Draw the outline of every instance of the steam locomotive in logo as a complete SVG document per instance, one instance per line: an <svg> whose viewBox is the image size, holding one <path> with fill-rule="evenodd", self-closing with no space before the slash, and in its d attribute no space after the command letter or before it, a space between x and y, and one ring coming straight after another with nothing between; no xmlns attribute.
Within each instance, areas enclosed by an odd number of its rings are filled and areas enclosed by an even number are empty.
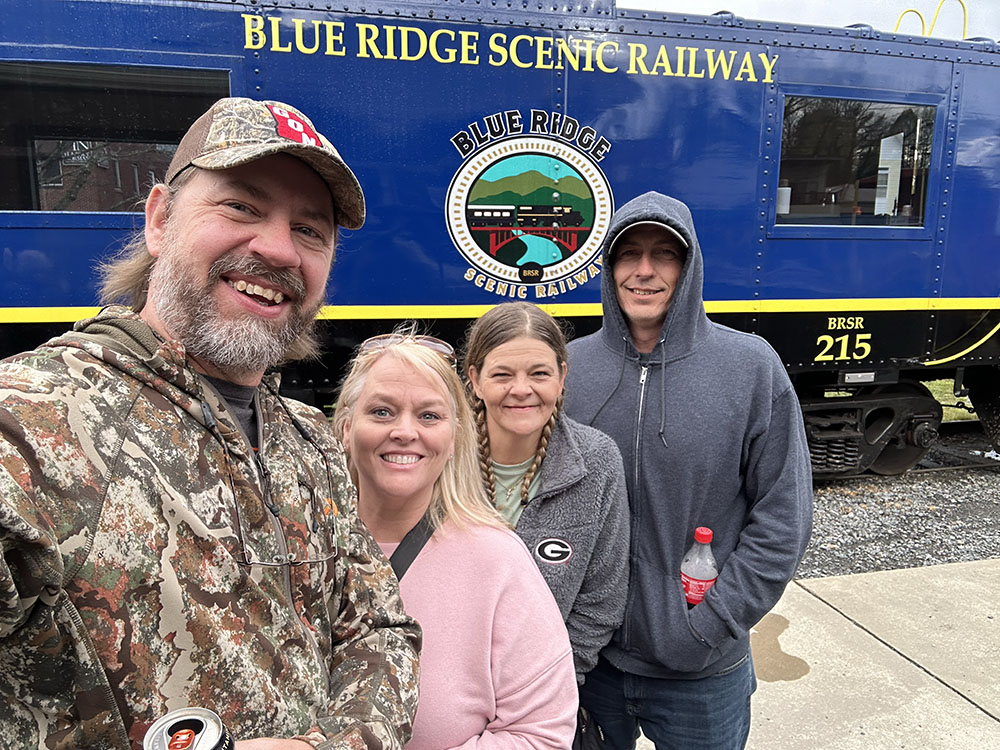
<svg viewBox="0 0 1000 750"><path fill-rule="evenodd" d="M467 220L469 228L496 227L523 227L580 226L583 222L583 215L571 206L561 205L516 206L511 205L469 205L467 209Z"/></svg>

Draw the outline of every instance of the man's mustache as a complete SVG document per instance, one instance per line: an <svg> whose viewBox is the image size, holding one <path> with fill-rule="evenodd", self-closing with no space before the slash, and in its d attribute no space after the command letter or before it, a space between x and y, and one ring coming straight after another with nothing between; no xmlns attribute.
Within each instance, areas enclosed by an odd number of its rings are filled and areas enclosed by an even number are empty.
<svg viewBox="0 0 1000 750"><path fill-rule="evenodd" d="M286 269L276 269L259 260L245 256L224 256L213 263L209 270L209 281L213 283L218 282L223 275L235 273L259 277L274 285L290 292L295 302L300 303L305 295L305 285L299 273Z"/></svg>

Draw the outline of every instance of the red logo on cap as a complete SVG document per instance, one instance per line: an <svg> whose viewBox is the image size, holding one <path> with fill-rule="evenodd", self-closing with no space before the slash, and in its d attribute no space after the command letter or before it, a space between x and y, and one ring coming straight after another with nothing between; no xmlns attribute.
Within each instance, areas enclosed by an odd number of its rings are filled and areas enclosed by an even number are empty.
<svg viewBox="0 0 1000 750"><path fill-rule="evenodd" d="M276 120L278 135L295 142L310 145L320 146L320 139L308 124L294 114L280 107L266 105Z"/></svg>

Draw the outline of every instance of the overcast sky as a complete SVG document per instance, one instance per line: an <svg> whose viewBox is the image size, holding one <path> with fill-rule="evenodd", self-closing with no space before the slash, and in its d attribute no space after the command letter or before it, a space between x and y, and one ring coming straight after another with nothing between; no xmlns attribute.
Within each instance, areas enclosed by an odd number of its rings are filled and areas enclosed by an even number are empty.
<svg viewBox="0 0 1000 750"><path fill-rule="evenodd" d="M866 23L881 31L891 32L895 29L901 14L908 9L915 9L923 16L926 29L930 30L940 0L617 0L617 8L632 8L707 15L719 10L727 10L748 19L814 24L826 26L841 27L856 23ZM967 36L1000 39L1000 0L965 0L965 6L968 10L968 27ZM962 39L964 9L960 0L944 0L933 29L933 37L952 39ZM913 13L907 13L899 26L900 32L921 36L921 20Z"/></svg>

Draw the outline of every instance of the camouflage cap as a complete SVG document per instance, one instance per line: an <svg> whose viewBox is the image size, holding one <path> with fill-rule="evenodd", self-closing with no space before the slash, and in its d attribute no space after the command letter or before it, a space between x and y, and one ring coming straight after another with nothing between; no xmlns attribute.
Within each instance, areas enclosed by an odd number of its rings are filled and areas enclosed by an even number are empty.
<svg viewBox="0 0 1000 750"><path fill-rule="evenodd" d="M363 225L365 217L365 202L360 184L331 142L314 128L310 120L297 109L278 101L258 101L247 98L230 97L221 99L193 123L182 139L168 168L165 179L168 184L182 171L191 165L208 170L219 170L239 166L272 154L283 152L292 154L312 167L326 183L334 200L337 224L349 229L358 229Z"/></svg>

